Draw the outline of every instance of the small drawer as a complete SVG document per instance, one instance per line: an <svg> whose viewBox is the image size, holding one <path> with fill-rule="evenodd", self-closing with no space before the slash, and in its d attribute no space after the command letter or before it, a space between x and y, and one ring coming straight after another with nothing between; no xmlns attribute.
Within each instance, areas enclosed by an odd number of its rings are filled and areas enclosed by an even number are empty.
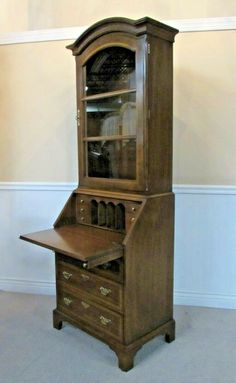
<svg viewBox="0 0 236 383"><path fill-rule="evenodd" d="M58 310L63 312L67 315L78 321L80 320L93 327L97 328L110 335L118 339L122 340L123 330L123 317L116 313L104 308L97 304L88 300L81 295L74 291L66 288L63 282L58 284L57 293L57 300Z"/></svg>
<svg viewBox="0 0 236 383"><path fill-rule="evenodd" d="M102 277L98 276L79 267L62 261L58 261L57 264L57 279L63 281L69 286L73 286L87 293L92 295L92 296L113 309L118 311L122 311L123 295L123 288L120 284Z"/></svg>
<svg viewBox="0 0 236 383"><path fill-rule="evenodd" d="M135 215L138 211L141 205L140 203L134 202L129 202L127 203L126 204L126 213L128 214Z"/></svg>
<svg viewBox="0 0 236 383"><path fill-rule="evenodd" d="M78 224L79 223L91 224L91 205L88 196L81 195L77 195L76 212L76 216Z"/></svg>
<svg viewBox="0 0 236 383"><path fill-rule="evenodd" d="M137 214L133 213L129 212L131 213L126 213L125 221L126 225L126 230L129 230L134 223L135 223L136 219L136 215Z"/></svg>
<svg viewBox="0 0 236 383"><path fill-rule="evenodd" d="M126 230L128 230L131 228L132 224L134 224L136 220L137 214L140 208L141 204L135 202L133 203L130 202L126 204L126 213L125 218Z"/></svg>
<svg viewBox="0 0 236 383"><path fill-rule="evenodd" d="M84 206L90 202L90 198L86 195L78 194L77 197L77 203L80 207Z"/></svg>

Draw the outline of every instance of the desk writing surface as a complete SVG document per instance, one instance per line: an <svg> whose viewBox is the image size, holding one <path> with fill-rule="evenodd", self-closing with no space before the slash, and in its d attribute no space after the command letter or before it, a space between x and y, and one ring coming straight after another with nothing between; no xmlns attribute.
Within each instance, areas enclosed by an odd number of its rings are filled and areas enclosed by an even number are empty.
<svg viewBox="0 0 236 383"><path fill-rule="evenodd" d="M116 259L123 255L123 249L122 242L124 238L124 234L103 229L84 225L68 225L57 228L41 231L20 236L20 238L27 241L66 255L84 262L92 262L94 267L97 264L102 264L98 261L100 257L103 264L104 263L109 260Z"/></svg>

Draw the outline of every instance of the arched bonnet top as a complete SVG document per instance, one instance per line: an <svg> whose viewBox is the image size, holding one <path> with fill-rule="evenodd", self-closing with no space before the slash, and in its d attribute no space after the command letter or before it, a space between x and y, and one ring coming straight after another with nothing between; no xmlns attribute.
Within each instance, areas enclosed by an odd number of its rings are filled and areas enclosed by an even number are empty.
<svg viewBox="0 0 236 383"><path fill-rule="evenodd" d="M75 42L67 47L67 48L72 50L74 56L80 55L88 45L101 36L109 33L120 32L129 34L135 36L139 36L147 34L155 36L169 41L174 43L174 38L178 31L178 30L174 28L148 17L146 17L136 20L132 20L127 18L119 17L112 18L108 18L100 21L94 24L81 34Z"/></svg>

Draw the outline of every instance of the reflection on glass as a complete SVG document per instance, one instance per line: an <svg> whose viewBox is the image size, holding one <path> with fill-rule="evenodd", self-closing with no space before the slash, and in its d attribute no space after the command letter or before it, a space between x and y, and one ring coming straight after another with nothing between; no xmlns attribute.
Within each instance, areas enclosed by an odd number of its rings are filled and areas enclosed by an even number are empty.
<svg viewBox="0 0 236 383"><path fill-rule="evenodd" d="M123 89L128 89L135 88L135 52L129 50L121 47L110 47L100 51L89 59L86 65L86 86L85 91L87 96L95 94L113 91Z"/></svg>
<svg viewBox="0 0 236 383"><path fill-rule="evenodd" d="M125 94L118 96L94 100L86 101L87 127L87 136L90 137L102 136L119 135L136 135L136 107L135 100L136 96L135 92L133 93Z"/></svg>
<svg viewBox="0 0 236 383"><path fill-rule="evenodd" d="M103 141L95 141L87 143L88 147L88 176L91 177L125 179L136 179L136 139L123 139L125 140Z"/></svg>

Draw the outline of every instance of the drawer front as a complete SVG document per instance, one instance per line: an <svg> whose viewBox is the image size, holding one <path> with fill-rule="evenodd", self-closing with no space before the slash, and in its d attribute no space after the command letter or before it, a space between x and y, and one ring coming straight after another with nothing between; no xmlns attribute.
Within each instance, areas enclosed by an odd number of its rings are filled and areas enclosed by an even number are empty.
<svg viewBox="0 0 236 383"><path fill-rule="evenodd" d="M126 204L126 228L127 232L131 227L132 225L136 220L137 214L140 208L141 204L135 203L130 203L130 202Z"/></svg>
<svg viewBox="0 0 236 383"><path fill-rule="evenodd" d="M126 213L130 214L134 216L136 215L136 214L139 210L141 206L141 203L133 202L127 202L126 205Z"/></svg>
<svg viewBox="0 0 236 383"><path fill-rule="evenodd" d="M65 262L59 261L57 264L57 279L64 282L69 286L73 286L95 297L100 301L113 309L118 311L122 311L123 303L123 287L119 284L110 280L105 279L74 265Z"/></svg>
<svg viewBox="0 0 236 383"><path fill-rule="evenodd" d="M80 223L91 224L91 206L90 199L85 195L77 195L76 214L77 222Z"/></svg>
<svg viewBox="0 0 236 383"><path fill-rule="evenodd" d="M134 223L136 219L136 215L132 213L127 213L126 216L126 227L127 231L129 230L133 223Z"/></svg>
<svg viewBox="0 0 236 383"><path fill-rule="evenodd" d="M67 315L72 317L76 320L81 320L85 322L89 325L97 328L101 330L101 331L121 340L123 335L123 317L116 313L102 307L88 300L81 295L74 291L67 288L63 282L58 284L57 291L57 301L58 309L63 312Z"/></svg>

